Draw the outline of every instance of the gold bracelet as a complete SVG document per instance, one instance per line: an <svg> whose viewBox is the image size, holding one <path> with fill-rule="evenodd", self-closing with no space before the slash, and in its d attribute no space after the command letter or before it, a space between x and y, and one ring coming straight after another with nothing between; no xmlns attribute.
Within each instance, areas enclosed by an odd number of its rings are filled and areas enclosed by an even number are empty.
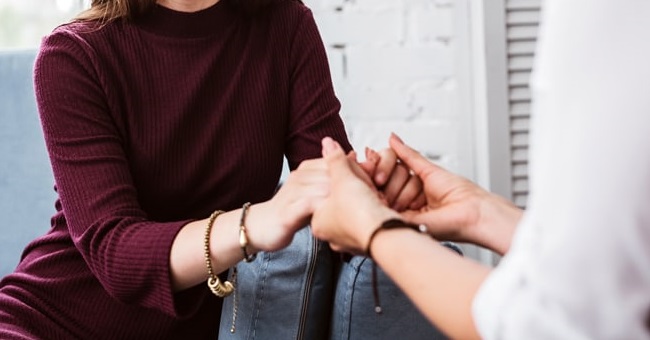
<svg viewBox="0 0 650 340"><path fill-rule="evenodd" d="M210 235L212 227L217 217L225 211L217 210L210 215L205 232L204 243L205 258L208 275L207 284L213 294L222 298L228 296L234 292L234 286L230 281L225 281L222 283L218 276L214 274L212 267L210 255Z"/></svg>
<svg viewBox="0 0 650 340"><path fill-rule="evenodd" d="M242 213L240 221L239 236L239 242L241 247L245 262L251 262L255 260L257 255L257 253L249 254L246 248L249 244L249 242L246 231L245 222L245 218L248 210L251 204L252 203L248 202L243 205L242 209Z"/></svg>

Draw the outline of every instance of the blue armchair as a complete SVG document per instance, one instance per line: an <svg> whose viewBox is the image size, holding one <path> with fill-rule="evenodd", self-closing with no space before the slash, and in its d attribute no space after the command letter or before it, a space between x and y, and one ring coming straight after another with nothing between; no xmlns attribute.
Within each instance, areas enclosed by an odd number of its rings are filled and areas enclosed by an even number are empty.
<svg viewBox="0 0 650 340"><path fill-rule="evenodd" d="M32 75L36 51L0 51L0 232L0 278L12 271L18 263L24 247L33 239L49 230L50 218L54 212L55 193L53 189L54 181L46 150L35 102Z"/></svg>

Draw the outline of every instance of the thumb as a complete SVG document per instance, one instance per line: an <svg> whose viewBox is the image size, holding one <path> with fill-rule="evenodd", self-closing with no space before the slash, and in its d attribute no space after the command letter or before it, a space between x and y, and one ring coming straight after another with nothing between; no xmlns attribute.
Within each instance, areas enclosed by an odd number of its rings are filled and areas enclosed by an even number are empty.
<svg viewBox="0 0 650 340"><path fill-rule="evenodd" d="M392 132L389 141L390 146L396 154L398 158L402 160L405 165L412 170L421 178L422 178L427 169L429 169L434 165L429 160L424 157L419 153L407 145L395 134Z"/></svg>
<svg viewBox="0 0 650 340"><path fill-rule="evenodd" d="M365 152L366 159L362 162L357 164L371 177L373 177L379 161L380 159L378 153L372 149L366 146Z"/></svg>
<svg viewBox="0 0 650 340"><path fill-rule="evenodd" d="M330 137L324 137L321 142L322 148L322 154L324 158L328 158L335 157L339 155L341 155L345 156L345 154L342 148L339 143L334 140Z"/></svg>
<svg viewBox="0 0 650 340"><path fill-rule="evenodd" d="M348 172L352 172L349 168L349 159L346 155L340 144L335 141L330 137L326 137L322 139L322 153L327 164L331 175L335 176L339 176L343 175Z"/></svg>
<svg viewBox="0 0 650 340"><path fill-rule="evenodd" d="M364 182L369 186L374 186L368 175L357 163L353 158L356 158L353 152L349 155L346 156L342 147L330 137L325 137L322 141L322 152L332 178L336 178L341 179L354 177L359 179Z"/></svg>

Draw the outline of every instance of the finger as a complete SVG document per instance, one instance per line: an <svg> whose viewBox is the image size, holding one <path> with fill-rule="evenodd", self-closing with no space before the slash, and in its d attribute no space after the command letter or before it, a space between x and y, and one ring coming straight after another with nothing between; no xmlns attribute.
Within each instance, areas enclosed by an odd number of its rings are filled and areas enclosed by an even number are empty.
<svg viewBox="0 0 650 340"><path fill-rule="evenodd" d="M426 196L424 190L422 190L419 194L411 203L408 207L408 209L413 210L418 210L425 206L427 202L426 200Z"/></svg>
<svg viewBox="0 0 650 340"><path fill-rule="evenodd" d="M413 175L409 175L407 182L405 184L395 199L392 205L393 209L397 211L401 211L408 207L423 193L422 188L422 182L417 176Z"/></svg>
<svg viewBox="0 0 650 340"><path fill-rule="evenodd" d="M344 252L344 251L343 247L342 247L337 244L333 244L335 243L330 242L330 247L333 251L338 252Z"/></svg>
<svg viewBox="0 0 650 340"><path fill-rule="evenodd" d="M357 162L357 153L354 150L350 151L347 155L348 159L352 161Z"/></svg>
<svg viewBox="0 0 650 340"><path fill-rule="evenodd" d="M382 191L383 191L391 207L394 204L396 199L408 181L410 176L408 170L402 165L398 164L393 170L385 186Z"/></svg>
<svg viewBox="0 0 650 340"><path fill-rule="evenodd" d="M374 177L375 172L380 158L376 151L375 151L370 148L366 147L365 152L366 158L364 162L358 163L361 167L371 178Z"/></svg>
<svg viewBox="0 0 650 340"><path fill-rule="evenodd" d="M392 149L389 148L382 150L378 153L379 159L375 172L374 179L375 184L379 187L381 187L385 185L390 177L394 169L397 164L397 155Z"/></svg>
<svg viewBox="0 0 650 340"><path fill-rule="evenodd" d="M363 168L365 161L364 163L360 163L358 162L356 156L356 152L352 158L349 153L348 156L349 161L350 159L350 166L353 172L362 180L367 184L372 187L374 187L374 183L373 183L371 178L372 176L373 175L369 174L367 170ZM354 151L349 152L353 154Z"/></svg>
<svg viewBox="0 0 650 340"><path fill-rule="evenodd" d="M423 178L427 171L430 171L437 168L435 165L419 153L407 145L396 135L392 133L389 139L389 143L391 148L407 167L413 170L413 172L421 178Z"/></svg>
<svg viewBox="0 0 650 340"><path fill-rule="evenodd" d="M357 163L356 161L351 161L344 153L340 145L335 141L329 137L325 137L322 141L323 151L322 151L331 177L335 178L339 178L343 179L348 178L351 176L358 178L370 186L374 187L370 178L365 172Z"/></svg>
<svg viewBox="0 0 650 340"><path fill-rule="evenodd" d="M378 198L383 205L388 206L389 206L388 200L386 198L383 192L380 191L376 194L378 194Z"/></svg>
<svg viewBox="0 0 650 340"><path fill-rule="evenodd" d="M329 137L325 137L322 141L323 150L322 150L328 170L331 176L335 178L344 178L350 175L356 176L350 165L350 163L356 164L356 162L352 162L345 154L340 145L335 141Z"/></svg>
<svg viewBox="0 0 650 340"><path fill-rule="evenodd" d="M330 137L324 137L321 142L322 148L322 153L323 157L327 158L329 156L335 157L339 155L339 154L345 156L345 154L340 144L335 141Z"/></svg>

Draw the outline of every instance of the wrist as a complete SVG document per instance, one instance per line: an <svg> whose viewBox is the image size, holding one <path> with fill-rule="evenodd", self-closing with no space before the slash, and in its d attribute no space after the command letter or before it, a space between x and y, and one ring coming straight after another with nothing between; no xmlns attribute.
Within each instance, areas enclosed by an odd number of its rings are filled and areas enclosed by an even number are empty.
<svg viewBox="0 0 650 340"><path fill-rule="evenodd" d="M391 209L386 208L366 215L362 220L356 222L356 225L364 227L362 228L358 228L359 232L356 236L359 249L362 253L367 254L370 239L376 231L384 222L388 220L401 218L399 214Z"/></svg>
<svg viewBox="0 0 650 340"><path fill-rule="evenodd" d="M239 243L239 220L241 216L241 208L235 210L231 210L220 215L216 218L211 235L211 249L212 259L215 269L222 268L214 271L218 273L228 268L241 261L242 257L242 252ZM209 221L206 220L203 225Z"/></svg>
<svg viewBox="0 0 650 340"><path fill-rule="evenodd" d="M249 251L248 247L253 248L249 241L247 229L246 224L246 219L248 211L251 205L250 201L243 204L239 224L239 244L242 252L243 258L245 262L250 262L254 261L257 255L257 251Z"/></svg>
<svg viewBox="0 0 650 340"><path fill-rule="evenodd" d="M365 254L370 258L373 259L372 264L372 283L375 306L375 311L378 315L382 313L382 308L380 303L377 285L377 263L372 254L372 250L375 238L390 232L397 232L398 229L405 230L408 232L412 232L412 231L430 236L428 233L426 226L410 223L405 221L400 218L391 218L381 223L371 234L367 243Z"/></svg>
<svg viewBox="0 0 650 340"><path fill-rule="evenodd" d="M247 243L246 250L249 254L257 253L264 250L263 236L258 227L265 224L259 224L267 217L267 211L265 202L251 205L248 209L243 223L246 230ZM241 225L244 212L241 208L238 212L239 218L237 221L237 233L241 248Z"/></svg>
<svg viewBox="0 0 650 340"><path fill-rule="evenodd" d="M384 232L390 230L401 229L405 229L414 231L428 235L428 231L426 226L422 224L417 224L408 222L404 220L398 215L392 215L376 225L375 229L372 231L367 240L365 249L365 253L367 256L372 258L372 248L375 237Z"/></svg>
<svg viewBox="0 0 650 340"><path fill-rule="evenodd" d="M505 254L509 249L515 229L523 214L523 210L517 207L509 201L497 195L491 194L488 202L484 207L482 215L490 218L479 222L477 237L478 244L491 250L501 255Z"/></svg>

